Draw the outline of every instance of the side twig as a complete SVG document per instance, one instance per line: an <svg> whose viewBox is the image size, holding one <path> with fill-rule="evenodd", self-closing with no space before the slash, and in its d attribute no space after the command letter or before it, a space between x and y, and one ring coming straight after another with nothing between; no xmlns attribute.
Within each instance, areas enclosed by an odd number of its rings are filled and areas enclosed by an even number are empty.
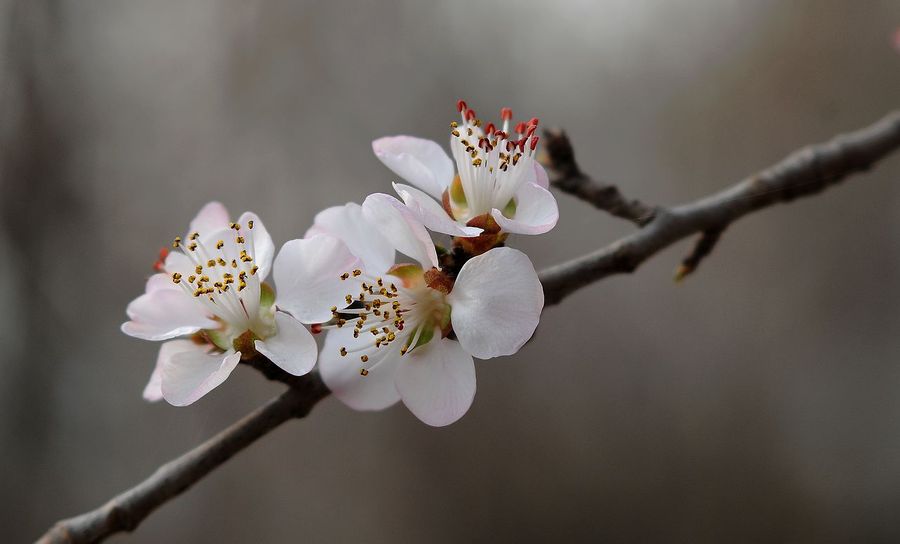
<svg viewBox="0 0 900 544"><path fill-rule="evenodd" d="M840 182L850 175L867 169L900 147L900 111L893 111L871 126L838 136L827 142L796 151L775 165L728 188L698 201L668 209L658 208L653 220L638 231L594 252L544 270L540 275L545 290L545 305L557 304L574 291L610 275L632 272L648 258L679 240L696 233L720 231L743 216L774 204L812 195Z"/></svg>
<svg viewBox="0 0 900 544"><path fill-rule="evenodd" d="M560 129L549 129L544 131L544 146L545 154L543 163L547 167L551 185L590 203L596 207L613 215L631 221L640 227L652 221L656 209L637 200L625 198L616 186L598 181L583 173L575 160L573 148L566 133Z"/></svg>
<svg viewBox="0 0 900 544"><path fill-rule="evenodd" d="M857 172L866 170L900 146L900 112L893 112L869 127L837 137L826 143L796 151L779 163L725 190L695 202L669 209L648 207L636 201L628 201L613 187L594 183L577 169L569 145L570 160L561 162L563 169L553 174L557 186L590 201L600 208L645 226L640 230L600 250L544 270L539 274L544 287L546 305L557 304L578 289L613 274L631 272L652 255L689 235L703 234L683 265L693 269L712 250L721 232L730 224L746 214L771 205L815 194ZM263 358L245 362L269 379L288 384L288 391L191 451L164 465L143 482L117 496L96 510L59 522L38 541L42 544L61 543L69 544L98 542L115 533L132 530L155 509L183 492L238 452L288 420L305 416L317 402L329 394L316 372L302 377L290 376Z"/></svg>
<svg viewBox="0 0 900 544"><path fill-rule="evenodd" d="M284 393L187 453L163 465L144 481L115 497L99 508L81 515L58 522L39 540L38 544L67 544L100 542L114 533L134 530L145 518L160 506L182 493L237 453L288 420L306 416L315 404L329 393L317 374L313 373L299 379Z"/></svg>

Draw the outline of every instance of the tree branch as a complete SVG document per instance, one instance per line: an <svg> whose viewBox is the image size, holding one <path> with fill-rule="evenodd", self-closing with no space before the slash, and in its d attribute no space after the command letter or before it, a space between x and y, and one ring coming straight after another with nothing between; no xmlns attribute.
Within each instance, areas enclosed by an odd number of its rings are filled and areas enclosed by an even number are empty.
<svg viewBox="0 0 900 544"><path fill-rule="evenodd" d="M306 416L317 402L329 394L316 372L296 379L288 390L199 446L162 466L143 482L115 497L96 510L58 522L39 540L38 544L67 544L100 542L114 533L134 530L147 516L160 506L183 492L240 451L288 420Z"/></svg>
<svg viewBox="0 0 900 544"><path fill-rule="evenodd" d="M584 198L600 208L644 226L641 230L595 252L542 271L540 277L544 287L546 305L556 304L578 289L613 274L633 271L646 259L677 241L696 233L704 233L683 264L694 268L712 250L719 235L731 223L751 212L775 204L814 194L856 172L865 170L900 146L900 112L893 112L872 126L834 138L829 142L795 152L779 163L725 190L695 202L669 209L649 207L638 202L625 200L615 187L595 183L578 169L564 133L559 135L568 147L569 158L557 163L562 169L553 174L556 186ZM42 544L98 542L115 533L133 530L155 509L183 492L234 455L289 419L305 417L317 402L329 394L317 373L299 377L289 375L264 358L256 358L245 362L269 379L287 384L289 390L196 448L161 467L143 482L117 496L96 510L59 522L38 541ZM557 159L565 156L563 149L555 151Z"/></svg>
<svg viewBox="0 0 900 544"><path fill-rule="evenodd" d="M748 213L776 204L815 194L841 181L853 173L864 171L900 147L900 111L893 111L871 126L835 137L828 142L798 150L773 166L740 182L732 187L697 201L669 209L658 208L654 218L640 230L592 253L546 269L540 275L545 293L545 305L556 304L578 289L613 274L632 272L645 260L673 243L693 234L712 231L720 231Z"/></svg>
<svg viewBox="0 0 900 544"><path fill-rule="evenodd" d="M615 185L604 183L593 179L581 171L574 157L574 151L566 133L560 129L549 129L544 131L544 149L546 154L542 162L547 167L551 185L590 203L614 216L628 220L639 226L649 223L655 215L655 208L633 199L626 199Z"/></svg>

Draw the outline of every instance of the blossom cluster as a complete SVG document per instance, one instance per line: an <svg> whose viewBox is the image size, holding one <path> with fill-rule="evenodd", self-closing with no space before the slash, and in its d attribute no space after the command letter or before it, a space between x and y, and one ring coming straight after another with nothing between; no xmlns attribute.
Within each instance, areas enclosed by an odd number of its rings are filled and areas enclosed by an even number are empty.
<svg viewBox="0 0 900 544"><path fill-rule="evenodd" d="M275 245L260 218L250 211L233 220L223 205L213 201L202 208L183 236L174 239L172 250L164 252L142 295L129 304L122 330L131 337L164 342L143 397L151 401L163 399L176 406L190 405L222 383L242 360L263 356L286 372L300 377L317 367L325 384L343 402L356 410L381 410L401 401L422 421L436 427L456 422L471 407L476 387L474 360L515 354L533 335L543 307L543 290L531 261L523 252L505 246L509 234L542 234L554 228L559 213L544 170L535 159L538 119L512 124L512 112L504 107L499 125L483 123L462 100L457 107L461 119L450 124L450 157L437 142L409 136L384 137L373 142L375 156L404 181L392 184L399 198L383 193L370 194L361 204L349 203L320 211L302 238L287 241L276 254ZM451 236L450 247L435 246L429 231Z"/></svg>

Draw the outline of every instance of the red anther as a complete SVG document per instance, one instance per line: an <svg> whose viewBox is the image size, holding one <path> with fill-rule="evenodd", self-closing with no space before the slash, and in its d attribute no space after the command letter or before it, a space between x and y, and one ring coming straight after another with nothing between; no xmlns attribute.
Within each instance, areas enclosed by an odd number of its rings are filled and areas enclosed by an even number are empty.
<svg viewBox="0 0 900 544"><path fill-rule="evenodd" d="M518 147L521 152L524 152L524 148L527 138L524 137L517 142Z"/></svg>
<svg viewBox="0 0 900 544"><path fill-rule="evenodd" d="M457 103L457 108L458 112L462 113L464 111L468 109L467 105L465 101L460 99Z"/></svg>
<svg viewBox="0 0 900 544"><path fill-rule="evenodd" d="M532 136L536 130L537 129L537 125L531 125L528 129L526 134L526 138L528 138Z"/></svg>
<svg viewBox="0 0 900 544"><path fill-rule="evenodd" d="M506 132L502 131L498 131L497 130L496 135L499 139L504 140L508 138L508 134Z"/></svg>
<svg viewBox="0 0 900 544"><path fill-rule="evenodd" d="M322 332L323 328L322 324L312 324L310 327L310 331L314 334L318 334Z"/></svg>
<svg viewBox="0 0 900 544"><path fill-rule="evenodd" d="M513 112L512 112L511 108L505 107L501 109L501 120L506 121L511 120L513 116Z"/></svg>
<svg viewBox="0 0 900 544"><path fill-rule="evenodd" d="M516 143L516 142L510 140L506 142L506 150L509 154L511 152L515 149Z"/></svg>
<svg viewBox="0 0 900 544"><path fill-rule="evenodd" d="M521 134L525 132L526 128L526 126L524 122L519 122L515 127L515 129L516 133Z"/></svg>
<svg viewBox="0 0 900 544"><path fill-rule="evenodd" d="M471 121L475 119L476 115L476 114L475 110L469 109L467 109L465 113L465 117L467 121Z"/></svg>
<svg viewBox="0 0 900 544"><path fill-rule="evenodd" d="M153 265L153 269L158 272L163 272L164 270L165 261L169 253L169 249L164 247L160 249L158 259Z"/></svg>
<svg viewBox="0 0 900 544"><path fill-rule="evenodd" d="M533 118L528 121L528 125L531 126L537 126L539 123L539 119L537 118Z"/></svg>
<svg viewBox="0 0 900 544"><path fill-rule="evenodd" d="M530 148L533 152L535 150L539 140L539 136L535 136L531 138L530 144Z"/></svg>
<svg viewBox="0 0 900 544"><path fill-rule="evenodd" d="M491 135L496 129L495 125L492 123L488 123L486 127L485 128L485 132L487 135Z"/></svg>

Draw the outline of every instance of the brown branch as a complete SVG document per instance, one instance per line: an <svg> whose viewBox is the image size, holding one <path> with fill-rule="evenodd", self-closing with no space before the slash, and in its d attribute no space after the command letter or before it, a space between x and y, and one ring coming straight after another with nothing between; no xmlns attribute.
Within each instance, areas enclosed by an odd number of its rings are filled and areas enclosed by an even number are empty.
<svg viewBox="0 0 900 544"><path fill-rule="evenodd" d="M900 112L893 112L872 126L837 137L827 143L797 151L776 165L725 190L696 202L669 209L648 207L635 201L627 201L613 188L584 183L576 192L579 196L603 193L607 196L586 198L602 209L643 225L645 217L652 217L644 228L598 251L542 271L540 277L544 287L546 305L555 305L577 289L613 274L633 271L646 259L677 241L695 233L705 233L687 259L695 266L710 252L723 229L744 215L764 207L817 193L853 173L865 170L900 146ZM238 452L289 419L303 417L329 392L316 373L301 377L290 376L265 359L254 359L245 362L268 378L289 385L288 391L188 453L164 465L143 482L117 496L96 510L59 522L38 541L42 544L59 543L72 544L98 542L115 533L132 530L155 509L183 492ZM579 172L573 158L568 162L566 179L591 180Z"/></svg>
<svg viewBox="0 0 900 544"><path fill-rule="evenodd" d="M673 243L693 234L723 229L748 213L779 203L815 194L857 172L864 171L900 147L900 111L893 111L871 126L835 137L828 142L798 150L773 166L740 182L732 187L697 201L669 209L659 208L653 220L636 232L594 252L544 270L540 275L545 290L545 305L556 304L578 289L613 274L632 272L645 260Z"/></svg>
<svg viewBox="0 0 900 544"><path fill-rule="evenodd" d="M715 247L724 229L722 228L714 228L703 232L696 242L691 251L682 261L682 262L676 270L674 276L675 281L680 282L695 271L703 259L710 254Z"/></svg>
<svg viewBox="0 0 900 544"><path fill-rule="evenodd" d="M147 516L160 506L183 492L240 451L288 420L306 416L315 404L330 393L317 374L313 373L297 379L287 391L192 450L158 468L151 476L136 486L122 493L95 510L57 523L39 540L39 544L71 543L98 543L114 533L134 530Z"/></svg>
<svg viewBox="0 0 900 544"><path fill-rule="evenodd" d="M624 197L616 186L595 180L581 171L574 157L574 151L566 133L560 129L549 129L544 131L544 145L545 155L542 162L547 167L551 185L590 203L596 207L613 215L630 221L642 227L653 219L656 210L653 206L649 206L637 200L630 200Z"/></svg>

